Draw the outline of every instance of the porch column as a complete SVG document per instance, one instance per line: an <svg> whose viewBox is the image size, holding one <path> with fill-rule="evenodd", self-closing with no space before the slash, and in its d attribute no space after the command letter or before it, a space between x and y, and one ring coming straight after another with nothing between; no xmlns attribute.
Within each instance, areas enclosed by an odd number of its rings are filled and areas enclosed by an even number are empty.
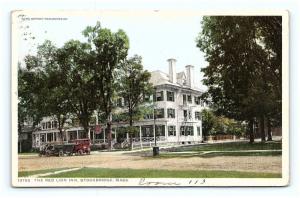
<svg viewBox="0 0 300 198"><path fill-rule="evenodd" d="M105 138L105 132L106 130L104 128L103 133L104 142L105 144L105 140L106 136Z"/></svg>
<svg viewBox="0 0 300 198"><path fill-rule="evenodd" d="M47 143L48 142L47 137L48 133L46 131L45 136L45 142Z"/></svg>
<svg viewBox="0 0 300 198"><path fill-rule="evenodd" d="M153 128L153 132L154 138L154 142L156 142L156 125L154 123ZM150 140L150 142L151 142L151 141ZM156 145L155 144L155 146L156 146Z"/></svg>
<svg viewBox="0 0 300 198"><path fill-rule="evenodd" d="M32 147L35 147L36 145L36 136L35 134L33 139L32 137Z"/></svg>
<svg viewBox="0 0 300 198"><path fill-rule="evenodd" d="M168 129L167 122L164 127L165 129L165 141L167 141L168 137Z"/></svg>
<svg viewBox="0 0 300 198"><path fill-rule="evenodd" d="M202 121L201 119L200 126L200 141L201 141L205 140L203 139L202 128Z"/></svg>
<svg viewBox="0 0 300 198"><path fill-rule="evenodd" d="M88 139L90 139L90 127L88 130Z"/></svg>
<svg viewBox="0 0 300 198"><path fill-rule="evenodd" d="M142 133L141 126L139 126L139 130L140 142L141 149L143 149L142 138Z"/></svg>
<svg viewBox="0 0 300 198"><path fill-rule="evenodd" d="M93 144L95 141L95 129L93 132Z"/></svg>
<svg viewBox="0 0 300 198"><path fill-rule="evenodd" d="M41 142L40 137L40 133L38 133L37 136L37 146L40 146L40 140Z"/></svg>
<svg viewBox="0 0 300 198"><path fill-rule="evenodd" d="M65 131L66 139L66 141L69 141L68 132L69 131ZM64 141L64 137L62 137L62 141Z"/></svg>
<svg viewBox="0 0 300 198"><path fill-rule="evenodd" d="M53 131L52 134L52 140L53 142L57 140L55 138L54 140L54 135L55 135Z"/></svg>
<svg viewBox="0 0 300 198"><path fill-rule="evenodd" d="M75 139L79 139L79 133L77 129L76 133L77 137L76 135L77 138Z"/></svg>

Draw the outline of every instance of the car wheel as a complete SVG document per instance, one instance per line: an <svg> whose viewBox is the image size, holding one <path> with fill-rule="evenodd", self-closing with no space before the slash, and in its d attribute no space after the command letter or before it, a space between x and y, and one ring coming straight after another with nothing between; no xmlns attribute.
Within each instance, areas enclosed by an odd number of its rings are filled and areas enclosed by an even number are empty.
<svg viewBox="0 0 300 198"><path fill-rule="evenodd" d="M87 149L86 152L87 155L90 155L90 149Z"/></svg>
<svg viewBox="0 0 300 198"><path fill-rule="evenodd" d="M59 151L59 157L65 156L64 155L63 151Z"/></svg>
<svg viewBox="0 0 300 198"><path fill-rule="evenodd" d="M84 154L83 153L83 151L82 150L78 150L77 154L80 155Z"/></svg>

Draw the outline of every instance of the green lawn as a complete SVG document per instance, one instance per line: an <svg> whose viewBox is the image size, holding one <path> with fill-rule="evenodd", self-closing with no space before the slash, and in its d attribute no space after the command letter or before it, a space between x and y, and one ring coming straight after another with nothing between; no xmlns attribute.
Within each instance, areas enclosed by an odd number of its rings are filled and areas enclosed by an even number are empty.
<svg viewBox="0 0 300 198"><path fill-rule="evenodd" d="M221 152L223 151L217 152L207 153L198 151L200 152L194 153L175 153L171 152L165 153L160 153L160 155L155 157L156 158L166 158L183 157L181 158L190 157L196 157L207 158L211 157L228 156L281 156L283 152L279 151L273 151L265 152L267 151L255 152ZM145 159L150 159L154 158L151 156L149 156Z"/></svg>
<svg viewBox="0 0 300 198"><path fill-rule="evenodd" d="M256 142L251 144L247 142L239 142L221 143L207 144L192 146L187 146L174 148L172 151L176 152L187 151L229 151L248 150L279 150L283 147L282 146L281 142L277 142L273 141L274 142L264 142L266 143Z"/></svg>
<svg viewBox="0 0 300 198"><path fill-rule="evenodd" d="M76 171L64 172L64 173L47 176L48 179L49 177L56 178L280 178L282 174L268 173L247 172L229 171L192 171L184 170L186 171L166 170L139 169L118 169L96 168L84 168Z"/></svg>
<svg viewBox="0 0 300 198"><path fill-rule="evenodd" d="M165 149L161 149L160 152L159 158L182 157L207 157L230 156L278 156L282 155L282 146L281 142L277 142L273 141L274 142L264 142L266 143L256 142L251 144L247 142L239 142L217 143L205 144L176 147ZM152 159L152 149L147 151L138 151L129 155L135 155L147 157L144 159Z"/></svg>
<svg viewBox="0 0 300 198"><path fill-rule="evenodd" d="M19 171L18 173L18 177L27 177L32 175L41 174L45 173L58 171L61 170L68 169L66 168L58 168L56 169L48 169L44 170L28 171Z"/></svg>

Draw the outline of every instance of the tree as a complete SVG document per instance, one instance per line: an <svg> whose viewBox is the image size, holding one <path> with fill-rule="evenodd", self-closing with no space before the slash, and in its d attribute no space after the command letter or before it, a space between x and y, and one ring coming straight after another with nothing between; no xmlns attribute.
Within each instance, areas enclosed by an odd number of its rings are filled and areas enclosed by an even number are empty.
<svg viewBox="0 0 300 198"><path fill-rule="evenodd" d="M112 111L114 107L113 99L116 94L116 71L120 66L126 59L129 47L129 40L126 34L123 30L119 30L114 33L110 30L106 28L102 28L99 22L93 27L89 26L83 31L84 36L88 38L89 43L94 50L95 54L94 53L95 59L91 64L93 64L95 73L99 74L97 81L97 85L99 88L99 92L101 101L100 104L100 108L105 114L107 121L107 129L108 135L109 149L111 148L112 132Z"/></svg>
<svg viewBox="0 0 300 198"><path fill-rule="evenodd" d="M76 115L86 134L90 133L89 132L89 124L94 111L98 108L101 101L100 89L99 85L100 73L94 71L98 69L98 65L95 64L95 54L90 44L76 40L71 40L66 42L63 47L59 49L57 53L57 57L64 84L62 92L68 93L68 101L66 101L66 106L68 106L70 112Z"/></svg>
<svg viewBox="0 0 300 198"><path fill-rule="evenodd" d="M26 110L26 116L33 118L35 126L44 116L54 116L54 118L58 123L58 127L60 136L60 140L63 140L63 129L70 110L68 103L68 92L65 86L64 76L63 76L57 61L57 48L53 45L51 41L46 40L43 44L39 45L37 50L37 54L33 56L29 55L25 57L25 68L19 68L18 79L19 77L19 99L20 97L19 107L20 111Z"/></svg>
<svg viewBox="0 0 300 198"><path fill-rule="evenodd" d="M211 131L213 128L215 120L216 119L214 113L212 111L205 109L201 112L202 120L202 128L204 139L205 141L207 137L207 136L211 134Z"/></svg>
<svg viewBox="0 0 300 198"><path fill-rule="evenodd" d="M243 123L242 122L231 119L224 116L217 116L213 111L213 110L204 109L202 112L202 126L204 138L206 140L207 135L220 135L218 134L234 135L239 136L244 135L245 131L245 127Z"/></svg>
<svg viewBox="0 0 300 198"><path fill-rule="evenodd" d="M205 68L201 70L204 72L204 84L208 86L208 95L212 100L214 106L217 110L217 114L227 116L239 120L246 120L249 124L250 143L254 141L253 130L253 124L254 118L259 117L262 125L266 116L272 117L282 111L277 107L281 105L281 66L281 32L281 17L256 17L216 16L212 17L204 17L202 23L202 30L197 40L197 46L205 53L205 57L209 65ZM262 141L264 141L264 130L261 134Z"/></svg>
<svg viewBox="0 0 300 198"><path fill-rule="evenodd" d="M142 59L140 56L135 55L135 56L125 61L118 73L119 74L118 85L118 92L119 96L123 97L126 101L127 107L126 105L127 110L129 125L130 145L132 145L132 134L136 131L133 125L134 120L138 120L140 118L135 115L139 115L139 107L144 101L145 96L150 96L150 94L154 92L152 86L149 82L151 75L147 70L145 71L143 70Z"/></svg>

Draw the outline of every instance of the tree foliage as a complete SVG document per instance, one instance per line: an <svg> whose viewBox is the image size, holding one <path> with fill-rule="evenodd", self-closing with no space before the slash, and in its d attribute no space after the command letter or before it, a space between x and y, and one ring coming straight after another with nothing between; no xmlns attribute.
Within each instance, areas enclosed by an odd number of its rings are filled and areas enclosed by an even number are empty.
<svg viewBox="0 0 300 198"><path fill-rule="evenodd" d="M145 107L140 107L144 102L145 96L150 96L153 92L153 87L149 82L151 75L148 71L143 70L142 59L140 56L135 55L135 56L126 60L118 72L118 85L117 87L119 96L123 98L126 102L127 114L127 121L129 121L129 126L130 144L132 144L132 135L136 130L132 130L134 121L139 119L143 117L142 113L145 109Z"/></svg>
<svg viewBox="0 0 300 198"><path fill-rule="evenodd" d="M33 124L36 125L41 120L43 116L53 116L58 122L58 127L62 140L63 134L63 127L70 113L69 102L69 94L68 90L65 86L65 79L57 61L57 49L51 41L46 40L43 44L39 45L35 56L31 55L26 56L25 61L25 68L19 67L18 80L19 78L18 89L20 115L22 115L22 106L25 111L27 116L33 118Z"/></svg>
<svg viewBox="0 0 300 198"><path fill-rule="evenodd" d="M217 116L212 110L204 109L202 112L202 126L203 134L204 138L205 138L210 135L233 135L240 136L245 135L246 129L246 128L245 124L240 121L228 118L224 116Z"/></svg>
<svg viewBox="0 0 300 198"><path fill-rule="evenodd" d="M95 57L95 61L93 61L95 68L94 72L99 74L100 78L97 79L99 88L99 92L101 99L100 106L100 110L104 112L107 120L107 128L109 144L109 148L111 148L112 132L111 126L112 124L112 113L114 106L113 99L116 94L116 71L120 66L126 59L129 47L129 40L126 34L123 30L119 30L115 33L110 30L106 28L102 28L99 22L93 27L89 25L83 32L84 36L86 37L94 52Z"/></svg>
<svg viewBox="0 0 300 198"><path fill-rule="evenodd" d="M249 121L258 118L264 123L264 117L278 118L281 111L281 53L282 49L281 42L281 17L273 16L264 16L260 17L248 16L214 16L210 17L204 17L202 23L202 30L197 40L197 46L205 53L205 57L209 65L205 68L201 70L204 72L204 84L208 86L208 95L211 100L219 115L224 115L239 120L245 120ZM262 140L264 139L262 132Z"/></svg>
<svg viewBox="0 0 300 198"><path fill-rule="evenodd" d="M38 46L37 55L30 55L26 56L25 61L26 68L19 68L19 111L31 116L36 115L37 122L44 116L54 116L58 122L60 131L62 131L65 121L71 114L76 116L87 134L89 131L89 124L93 115L96 110L105 114L109 136L109 140L111 140L111 115L113 107L113 100L116 94L116 69L120 67L120 64L126 60L127 53L129 46L129 39L124 31L118 30L115 34L108 29L102 28L98 22L93 28L89 26L83 31L83 35L86 37L87 41L71 40L67 42L60 48L55 47L49 40ZM19 115L24 117L23 113Z"/></svg>

